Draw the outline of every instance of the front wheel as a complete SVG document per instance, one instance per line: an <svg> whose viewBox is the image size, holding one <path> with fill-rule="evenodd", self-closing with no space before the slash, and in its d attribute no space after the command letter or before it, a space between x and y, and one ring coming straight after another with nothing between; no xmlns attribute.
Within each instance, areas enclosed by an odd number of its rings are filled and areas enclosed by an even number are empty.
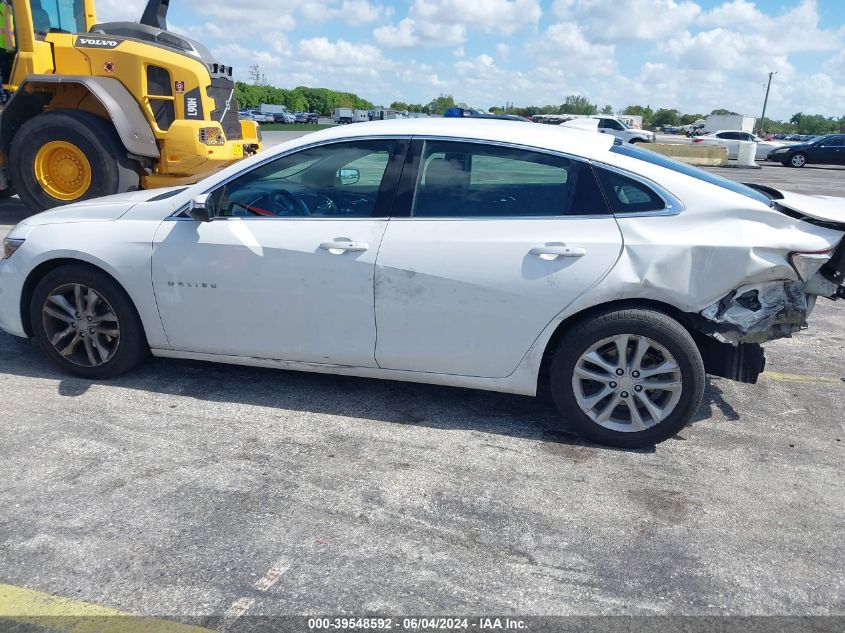
<svg viewBox="0 0 845 633"><path fill-rule="evenodd" d="M88 379L101 379L112 378L124 373L142 362L149 352L142 325L133 304L126 293L114 280L103 273L82 265L66 265L49 272L36 286L30 307L30 319L36 343L49 358L68 373Z"/></svg>
<svg viewBox="0 0 845 633"><path fill-rule="evenodd" d="M654 445L675 435L689 422L701 404L705 385L705 372L698 348L687 330L675 320L659 312L642 309L630 309L600 314L577 325L563 336L557 345L551 367L551 392L561 415L582 435L599 443L626 448L640 448Z"/></svg>
<svg viewBox="0 0 845 633"><path fill-rule="evenodd" d="M104 119L84 111L56 110L37 115L23 124L14 136L10 153L10 168L12 180L22 200L32 211L37 212L65 204L138 189L140 185L140 166L128 157L113 125Z"/></svg>
<svg viewBox="0 0 845 633"><path fill-rule="evenodd" d="M801 153L795 153L789 160L789 164L791 167L798 168L804 167L807 161L805 155Z"/></svg>

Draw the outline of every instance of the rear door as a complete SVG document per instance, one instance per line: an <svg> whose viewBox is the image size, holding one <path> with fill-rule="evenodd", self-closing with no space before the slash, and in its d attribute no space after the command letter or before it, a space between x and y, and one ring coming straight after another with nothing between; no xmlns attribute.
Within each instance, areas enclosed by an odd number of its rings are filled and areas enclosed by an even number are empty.
<svg viewBox="0 0 845 633"><path fill-rule="evenodd" d="M819 142L809 156L810 161L814 163L825 164L845 164L845 136L831 136Z"/></svg>
<svg viewBox="0 0 845 633"><path fill-rule="evenodd" d="M375 298L377 329L376 360L381 368L486 377L510 376L542 330L569 304L602 279L616 263L623 246L620 231L603 198L589 163L544 153L484 144L437 140L415 141L401 181L400 190L376 263Z"/></svg>

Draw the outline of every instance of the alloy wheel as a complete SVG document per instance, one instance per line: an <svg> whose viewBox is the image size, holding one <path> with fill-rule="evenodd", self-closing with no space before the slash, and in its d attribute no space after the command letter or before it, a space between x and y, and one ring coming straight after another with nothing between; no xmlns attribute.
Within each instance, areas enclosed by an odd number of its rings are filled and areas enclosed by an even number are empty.
<svg viewBox="0 0 845 633"><path fill-rule="evenodd" d="M797 154L792 157L791 162L794 167L803 167L806 162L806 158L801 154Z"/></svg>
<svg viewBox="0 0 845 633"><path fill-rule="evenodd" d="M670 416L677 406L683 390L681 370L677 361L665 347L646 336L623 334L600 340L588 348L579 358L575 366L572 384L577 403L581 409L593 422L609 430L634 433L644 431L655 426Z"/></svg>
<svg viewBox="0 0 845 633"><path fill-rule="evenodd" d="M66 284L57 288L50 293L42 308L44 329L49 343L60 355L73 364L83 367L100 367L109 362L117 352L120 342L120 324L114 310L106 299L94 289L82 284Z"/></svg>

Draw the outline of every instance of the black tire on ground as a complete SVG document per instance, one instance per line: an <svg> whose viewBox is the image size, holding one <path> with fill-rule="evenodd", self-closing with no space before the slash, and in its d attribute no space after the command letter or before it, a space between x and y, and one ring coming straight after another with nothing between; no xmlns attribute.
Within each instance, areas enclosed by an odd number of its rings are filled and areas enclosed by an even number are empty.
<svg viewBox="0 0 845 633"><path fill-rule="evenodd" d="M690 421L702 402L705 385L705 372L701 355L691 335L680 323L663 313L647 309L627 309L597 314L577 324L562 336L555 349L550 369L550 386L553 399L563 418L585 437L598 443L632 449L652 446L675 435ZM682 392L675 408L664 420L640 432L627 432L608 429L595 422L582 410L577 401L572 383L576 365L581 356L593 345L604 339L623 334L646 336L662 346L675 358L681 373Z"/></svg>
<svg viewBox="0 0 845 633"><path fill-rule="evenodd" d="M637 138L633 138L630 142L632 144L637 144L643 141L642 140L642 139Z"/></svg>
<svg viewBox="0 0 845 633"><path fill-rule="evenodd" d="M69 110L57 110L38 115L27 121L16 133L10 150L10 169L13 182L21 199L31 211L36 212L77 201L140 189L140 165L129 157L112 123L88 112ZM66 141L78 147L88 159L92 172L92 180L89 189L77 199L72 201L59 200L46 192L38 182L34 170L35 158L39 150L46 144L53 141Z"/></svg>
<svg viewBox="0 0 845 633"><path fill-rule="evenodd" d="M789 159L787 164L792 167L799 168L804 167L806 163L806 155L800 152L799 152L792 155Z"/></svg>
<svg viewBox="0 0 845 633"><path fill-rule="evenodd" d="M130 298L120 285L103 272L82 264L70 264L56 268L45 275L35 288L29 308L30 320L36 344L44 354L66 372L86 379L97 380L113 378L125 373L142 363L149 355L149 348L140 318ZM57 289L68 284L81 284L93 289L108 302L117 318L120 334L115 353L107 363L94 367L87 367L72 363L60 354L48 340L43 309L49 296Z"/></svg>

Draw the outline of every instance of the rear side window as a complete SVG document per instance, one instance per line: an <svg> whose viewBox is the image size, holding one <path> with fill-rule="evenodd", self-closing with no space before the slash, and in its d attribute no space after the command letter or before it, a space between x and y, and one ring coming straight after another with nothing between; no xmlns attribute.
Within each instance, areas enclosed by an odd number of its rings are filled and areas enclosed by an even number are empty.
<svg viewBox="0 0 845 633"><path fill-rule="evenodd" d="M747 186L710 173L703 170L651 151L638 148L631 145L615 145L609 150L613 153L620 154L672 170L758 201L768 206L771 202L769 197Z"/></svg>
<svg viewBox="0 0 845 633"><path fill-rule="evenodd" d="M597 168L596 172L600 182L614 214L638 213L660 211L666 208L666 202L650 188L642 183L609 170Z"/></svg>
<svg viewBox="0 0 845 633"><path fill-rule="evenodd" d="M608 209L590 165L563 157L513 148L481 144L444 141L427 141L422 156L412 211L413 217L522 217L584 215L609 215Z"/></svg>

